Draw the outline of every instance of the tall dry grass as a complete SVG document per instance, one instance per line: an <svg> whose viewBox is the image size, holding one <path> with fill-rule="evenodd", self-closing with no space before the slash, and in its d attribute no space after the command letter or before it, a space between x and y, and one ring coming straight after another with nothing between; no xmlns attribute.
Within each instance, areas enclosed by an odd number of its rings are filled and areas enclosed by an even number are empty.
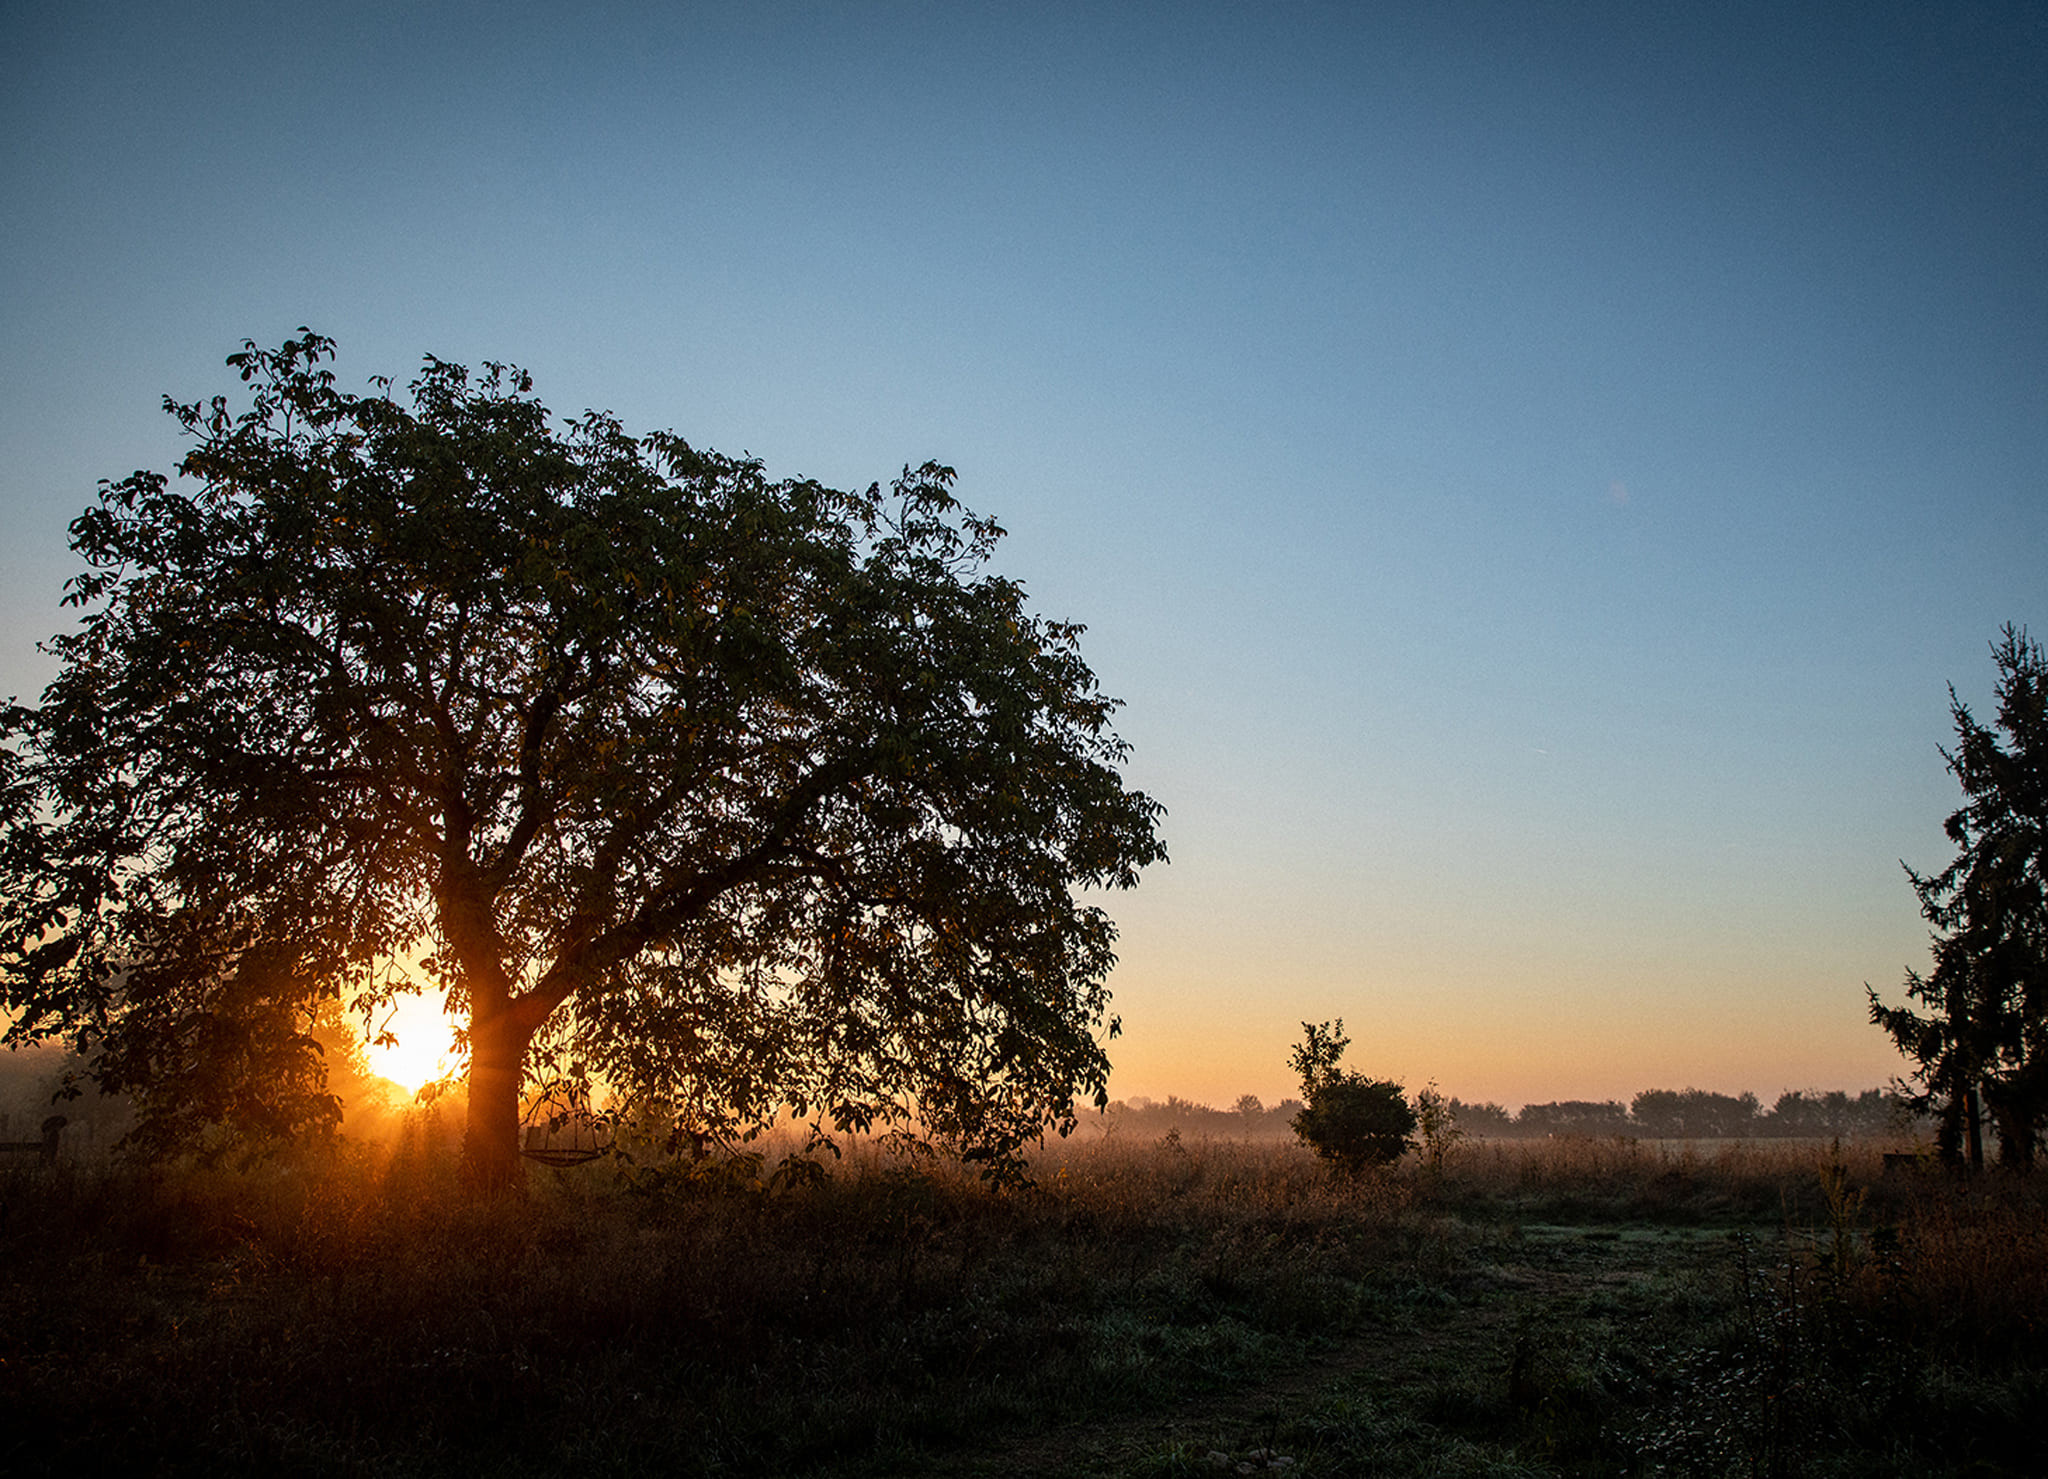
<svg viewBox="0 0 2048 1479"><path fill-rule="evenodd" d="M1333 1176L1300 1146L1186 1137L1049 1142L1033 1160L1031 1186L998 1192L958 1164L853 1142L818 1175L775 1174L796 1143L769 1139L759 1155L533 1171L524 1198L479 1205L464 1196L448 1141L424 1126L390 1146L249 1171L65 1169L0 1177L0 1471L66 1473L120 1459L143 1472L720 1474L885 1473L953 1447L1257 1385L1308 1354L1371 1334L1387 1351L1470 1301L1476 1321L1511 1283L1480 1276L1488 1259L1529 1257L1503 1230L1537 1224L1701 1224L1744 1232L1785 1262L1754 1329L1726 1324L1689 1275L1657 1338L1754 1354L1790 1321L1814 1326L1805 1391L1833 1392L1860 1369L1850 1328L1890 1330L1925 1362L1952 1361L1958 1390L1980 1387L1986 1360L2026 1373L2048 1367L2048 1217L2034 1183L1883 1176L1880 1146L1562 1141L1464 1142L1438 1171L1413 1161L1356 1179ZM1718 1369L1705 1357L1643 1378L1644 1402L1678 1401L1679 1383ZM1513 1444L1529 1414L1491 1398L1471 1409ZM1673 1243L1672 1259L1725 1260L1720 1237ZM1763 1398L1786 1366L1748 1358ZM1621 1421L1637 1398L1618 1396L1586 1421ZM1500 1375L1461 1376L1478 1393Z"/></svg>
<svg viewBox="0 0 2048 1479"><path fill-rule="evenodd" d="M1680 1223L1814 1217L1825 1205L1818 1172L1837 1160L1860 1185L1877 1186L1883 1181L1883 1156L1893 1143L1783 1140L1662 1141L1620 1137L1559 1137L1547 1139L1469 1140L1458 1144L1439 1175L1415 1174L1433 1203L1477 1216L1556 1221L1627 1220Z"/></svg>
<svg viewBox="0 0 2048 1479"><path fill-rule="evenodd" d="M0 1471L61 1473L117 1455L159 1472L468 1473L493 1465L524 1472L789 1473L852 1454L886 1454L1198 1390L1269 1366L1281 1352L1348 1328L1436 1245L1398 1178L1334 1185L1300 1155L1231 1145L1062 1146L1042 1158L1032 1188L997 1192L956 1164L856 1144L820 1176L776 1176L777 1144L764 1156L534 1173L523 1198L479 1204L463 1195L453 1158L425 1135L387 1154L364 1151L254 1171L74 1169L0 1186Z"/></svg>

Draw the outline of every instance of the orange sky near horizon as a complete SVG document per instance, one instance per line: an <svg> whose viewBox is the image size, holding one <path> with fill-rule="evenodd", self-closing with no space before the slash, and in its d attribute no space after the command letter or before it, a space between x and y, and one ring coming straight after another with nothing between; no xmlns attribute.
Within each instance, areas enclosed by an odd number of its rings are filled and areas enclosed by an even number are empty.
<svg viewBox="0 0 2048 1479"><path fill-rule="evenodd" d="M1300 994L1298 1011L1277 1002L1254 1012L1228 988L1182 990L1166 1019L1143 1007L1111 1045L1113 1099L1164 1099L1170 1095L1225 1108L1248 1092L1271 1104L1300 1093L1286 1062L1304 1021L1343 1017L1352 1042L1348 1067L1401 1081L1412 1091L1433 1079L1443 1091L1471 1102L1499 1101L1512 1111L1531 1101L1629 1099L1645 1089L1694 1087L1732 1094L1754 1091L1767 1106L1784 1089L1859 1090L1886 1085L1904 1065L1863 1015L1860 996L1845 998L1838 1010L1817 1013L1766 981L1748 990L1704 991L1681 1008L1644 1007L1630 991L1545 988L1506 1001L1481 999L1474 990L1440 990L1438 1011L1424 1013L1403 1005L1392 987L1326 988ZM388 1020L398 1045L365 1048L370 1070L412 1091L458 1067L449 1023L435 998L422 994L397 997Z"/></svg>

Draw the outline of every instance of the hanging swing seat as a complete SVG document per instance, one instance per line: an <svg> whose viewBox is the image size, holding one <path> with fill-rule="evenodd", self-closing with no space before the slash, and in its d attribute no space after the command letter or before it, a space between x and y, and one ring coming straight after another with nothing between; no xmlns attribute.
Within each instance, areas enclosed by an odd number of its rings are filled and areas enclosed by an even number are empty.
<svg viewBox="0 0 2048 1479"><path fill-rule="evenodd" d="M542 1112L529 1117L525 1125L522 1152L528 1158L552 1167L569 1167L584 1164L602 1157L612 1149L611 1126L583 1107L566 1111Z"/></svg>

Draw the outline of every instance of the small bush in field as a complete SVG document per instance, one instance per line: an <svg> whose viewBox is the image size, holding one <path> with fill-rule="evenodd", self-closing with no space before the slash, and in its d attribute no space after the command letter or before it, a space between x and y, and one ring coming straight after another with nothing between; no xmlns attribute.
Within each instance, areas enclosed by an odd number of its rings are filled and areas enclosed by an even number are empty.
<svg viewBox="0 0 2048 1479"><path fill-rule="evenodd" d="M1298 1136L1324 1160L1349 1173L1397 1160L1410 1146L1418 1121L1401 1085L1391 1080L1376 1080L1337 1066L1349 1041L1340 1018L1335 1023L1303 1024L1306 1039L1292 1051L1291 1063L1303 1080L1305 1107L1292 1121Z"/></svg>
<svg viewBox="0 0 2048 1479"><path fill-rule="evenodd" d="M1349 1172L1395 1161L1408 1149L1417 1120L1405 1097L1403 1086L1394 1081L1370 1079L1361 1074L1343 1073L1316 1091L1293 1123L1298 1135L1323 1159Z"/></svg>
<svg viewBox="0 0 2048 1479"><path fill-rule="evenodd" d="M1420 1133L1424 1157L1432 1172L1440 1173L1456 1144L1465 1138L1465 1131L1460 1127L1454 1101L1446 1098L1432 1081L1415 1095L1414 1110Z"/></svg>

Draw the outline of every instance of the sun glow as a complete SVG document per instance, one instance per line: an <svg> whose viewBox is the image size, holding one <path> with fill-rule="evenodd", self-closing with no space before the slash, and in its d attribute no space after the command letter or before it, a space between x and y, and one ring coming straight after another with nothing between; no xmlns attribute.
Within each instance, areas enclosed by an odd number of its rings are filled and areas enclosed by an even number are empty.
<svg viewBox="0 0 2048 1479"><path fill-rule="evenodd" d="M448 1074L455 1065L454 1024L442 1009L438 994L407 994L398 996L390 1008L376 1020L378 1029L389 1032L397 1041L388 1046L368 1045L366 1055L370 1071L399 1084L410 1092Z"/></svg>

